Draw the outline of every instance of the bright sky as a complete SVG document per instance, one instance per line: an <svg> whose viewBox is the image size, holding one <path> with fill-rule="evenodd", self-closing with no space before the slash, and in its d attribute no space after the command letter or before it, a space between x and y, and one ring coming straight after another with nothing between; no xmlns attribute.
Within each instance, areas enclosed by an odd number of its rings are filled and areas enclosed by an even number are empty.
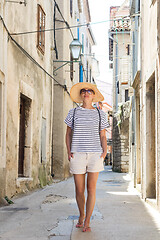
<svg viewBox="0 0 160 240"><path fill-rule="evenodd" d="M95 52L95 56L96 58L99 62L100 75L97 77L97 81L96 82L99 89L101 91L105 98L105 100L108 104L112 105L112 83L113 79L112 74L112 70L109 69L109 62L108 49L109 51L108 42L108 37L109 21L105 23L103 23L95 24L91 25L96 41L97 45L94 47L93 52ZM109 20L109 12L110 6L121 6L121 4L125 1L123 0L89 0L90 9L91 15L91 19L92 23L97 22Z"/></svg>

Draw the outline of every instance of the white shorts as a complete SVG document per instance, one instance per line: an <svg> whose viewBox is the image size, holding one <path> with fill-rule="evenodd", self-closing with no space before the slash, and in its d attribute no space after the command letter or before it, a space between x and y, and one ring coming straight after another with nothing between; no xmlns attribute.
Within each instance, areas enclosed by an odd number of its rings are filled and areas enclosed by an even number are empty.
<svg viewBox="0 0 160 240"><path fill-rule="evenodd" d="M99 172L104 170L104 160L101 156L102 153L98 152L92 153L88 153L77 152L73 153L73 158L70 159L70 173L75 174L85 174L87 172Z"/></svg>

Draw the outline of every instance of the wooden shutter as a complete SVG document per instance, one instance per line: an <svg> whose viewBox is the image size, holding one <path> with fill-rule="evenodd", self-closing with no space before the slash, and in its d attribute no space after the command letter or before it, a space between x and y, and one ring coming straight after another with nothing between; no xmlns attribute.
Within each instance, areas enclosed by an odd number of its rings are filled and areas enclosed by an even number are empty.
<svg viewBox="0 0 160 240"><path fill-rule="evenodd" d="M38 26L37 41L37 46L39 50L40 50L43 55L45 51L45 32L42 30L45 30L45 13L40 5L38 3L38 17L37 15L38 22Z"/></svg>

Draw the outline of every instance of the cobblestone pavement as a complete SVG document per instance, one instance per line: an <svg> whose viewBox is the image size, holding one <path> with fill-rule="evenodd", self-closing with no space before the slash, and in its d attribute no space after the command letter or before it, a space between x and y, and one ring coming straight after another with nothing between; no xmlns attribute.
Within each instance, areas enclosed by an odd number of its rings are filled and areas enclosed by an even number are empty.
<svg viewBox="0 0 160 240"><path fill-rule="evenodd" d="M141 200L137 191L132 188L132 185L128 174L116 173L112 172L111 167L107 166L104 171L100 173L97 185L97 199L91 222L92 233L82 233L82 229L76 229L75 226L78 219L78 212L75 200L74 185L73 177L64 181L55 183L25 196L13 199L14 204L9 206L0 208L0 239L7 240L79 240L83 239L92 240L146 240L160 240L160 214L155 210Z"/></svg>

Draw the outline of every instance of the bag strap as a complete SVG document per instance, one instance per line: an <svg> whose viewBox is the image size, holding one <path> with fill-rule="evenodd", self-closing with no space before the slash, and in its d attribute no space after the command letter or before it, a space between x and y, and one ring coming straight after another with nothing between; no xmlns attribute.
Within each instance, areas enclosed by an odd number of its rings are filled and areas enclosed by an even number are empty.
<svg viewBox="0 0 160 240"><path fill-rule="evenodd" d="M98 112L99 116L99 135L100 133L101 121L101 117L100 112L98 108L96 108Z"/></svg>
<svg viewBox="0 0 160 240"><path fill-rule="evenodd" d="M74 108L73 116L73 120L72 125L73 123L73 129L74 131L74 126L75 114L76 108Z"/></svg>

